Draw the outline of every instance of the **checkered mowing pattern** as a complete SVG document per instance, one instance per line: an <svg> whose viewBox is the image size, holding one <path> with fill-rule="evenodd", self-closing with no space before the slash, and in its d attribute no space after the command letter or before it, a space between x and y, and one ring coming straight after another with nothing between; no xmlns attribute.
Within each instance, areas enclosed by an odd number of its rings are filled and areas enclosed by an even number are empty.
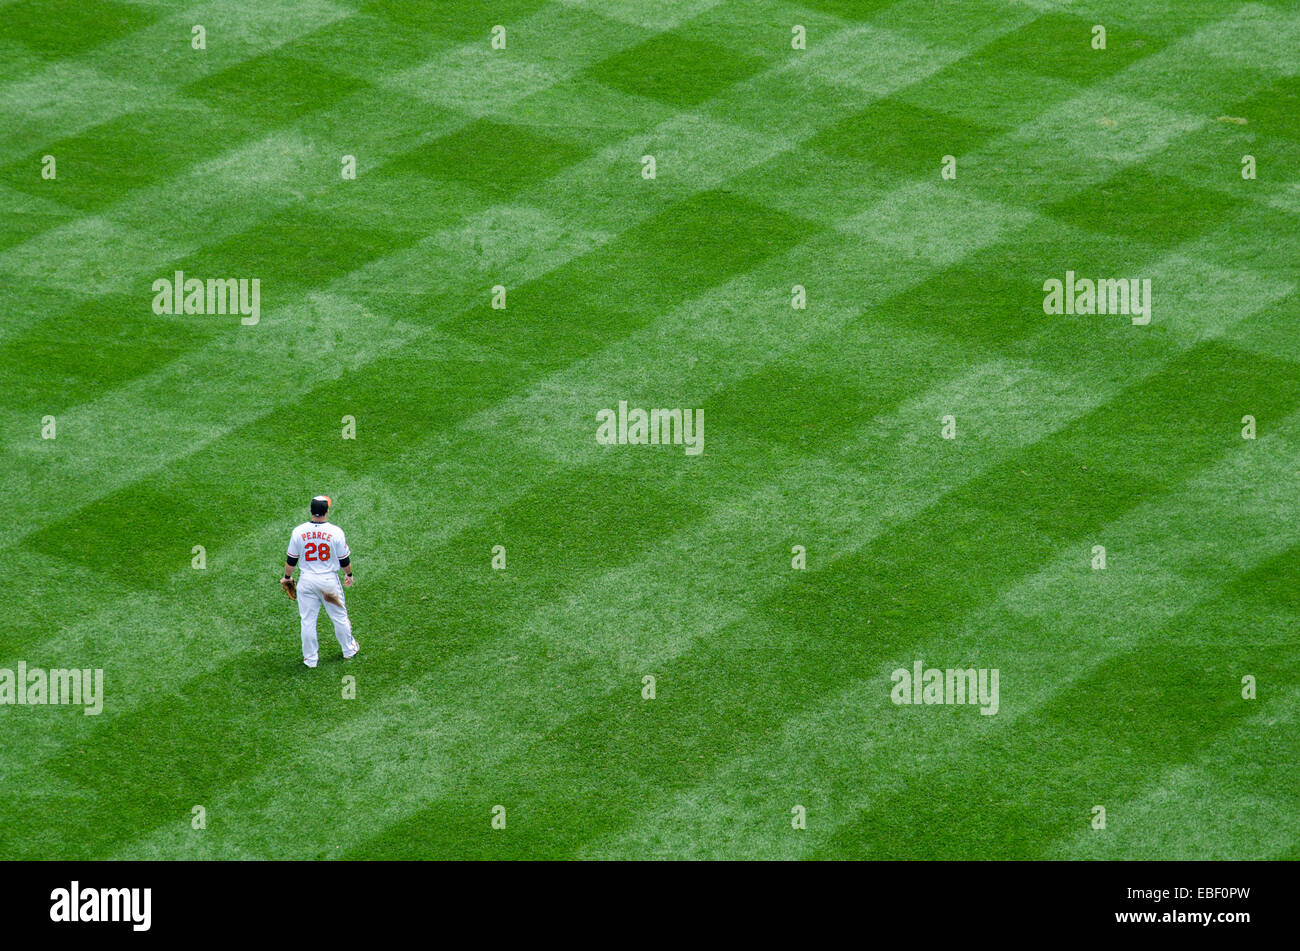
<svg viewBox="0 0 1300 951"><path fill-rule="evenodd" d="M458 0L454 3L353 0L15 0L0 5L0 489L5 580L0 664L104 669L104 712L0 706L0 858L1300 858L1300 291L1300 5L1291 2L1063 0ZM348 534L359 583L347 594L361 656L301 667L296 615L275 586L288 531L322 491ZM597 442L597 412L619 405L702 409L704 451ZM260 315L155 313L153 283L175 274L260 281ZM1150 279L1151 317L1044 312L1044 281L1083 277ZM890 673L924 667L999 670L1000 706L898 704Z"/></svg>

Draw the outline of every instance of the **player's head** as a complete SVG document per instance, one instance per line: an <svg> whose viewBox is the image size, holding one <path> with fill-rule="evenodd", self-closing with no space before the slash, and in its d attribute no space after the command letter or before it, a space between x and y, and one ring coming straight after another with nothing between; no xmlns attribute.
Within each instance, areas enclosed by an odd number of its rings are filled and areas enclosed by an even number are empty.
<svg viewBox="0 0 1300 951"><path fill-rule="evenodd" d="M313 498L310 503L310 512L313 517L322 517L327 514L331 504L330 498L324 495L320 495Z"/></svg>

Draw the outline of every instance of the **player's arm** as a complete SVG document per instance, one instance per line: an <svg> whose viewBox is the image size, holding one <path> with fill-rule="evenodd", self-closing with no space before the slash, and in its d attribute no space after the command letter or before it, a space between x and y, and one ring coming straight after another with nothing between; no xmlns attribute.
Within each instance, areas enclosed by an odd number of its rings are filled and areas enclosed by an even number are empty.
<svg viewBox="0 0 1300 951"><path fill-rule="evenodd" d="M350 553L339 560L340 567L345 571L344 585L348 586L352 586L354 582L352 566L351 565Z"/></svg>
<svg viewBox="0 0 1300 951"><path fill-rule="evenodd" d="M301 538L296 534L291 534L287 548L286 559L283 578L291 578L294 567L298 564L303 552L303 543Z"/></svg>

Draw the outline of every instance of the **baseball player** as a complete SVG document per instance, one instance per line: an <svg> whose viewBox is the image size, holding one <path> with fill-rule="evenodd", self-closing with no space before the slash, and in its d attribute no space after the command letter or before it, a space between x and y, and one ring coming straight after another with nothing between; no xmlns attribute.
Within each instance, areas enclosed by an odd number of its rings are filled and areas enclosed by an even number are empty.
<svg viewBox="0 0 1300 951"><path fill-rule="evenodd" d="M353 573L349 551L343 530L326 519L332 501L324 495L311 499L310 520L295 527L289 542L284 574L280 582L292 600L296 600L300 611L303 663L310 668L315 668L318 662L317 617L322 603L333 624L344 658L354 657L360 649L353 635L337 573L341 567L345 573L343 585L353 586ZM297 585L292 579L293 569L302 563Z"/></svg>

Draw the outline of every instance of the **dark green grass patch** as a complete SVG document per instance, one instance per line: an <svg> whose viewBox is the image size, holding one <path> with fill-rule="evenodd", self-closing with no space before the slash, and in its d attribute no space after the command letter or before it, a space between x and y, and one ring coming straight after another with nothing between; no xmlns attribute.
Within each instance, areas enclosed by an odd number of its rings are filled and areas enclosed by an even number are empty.
<svg viewBox="0 0 1300 951"><path fill-rule="evenodd" d="M73 564L59 564L57 570L32 571L31 566L38 563L39 553L21 544L9 547L8 556L14 564L26 564L29 577L22 586L13 586L6 594L7 621L0 629L0 665L11 669L19 659L25 659L33 666L55 666L46 662L46 655L38 647L81 625L91 623L100 616L106 601L138 597L138 589L127 583L124 576L93 570L79 572ZM81 585L75 579L90 582Z"/></svg>
<svg viewBox="0 0 1300 951"><path fill-rule="evenodd" d="M234 65L189 84L182 89L185 93L235 116L255 115L264 124L286 123L315 110L321 109L366 86L367 82L348 73L323 65L319 61L302 59L275 50Z"/></svg>
<svg viewBox="0 0 1300 951"><path fill-rule="evenodd" d="M392 20L382 16L359 13L330 22L311 32L291 40L278 49L281 54L296 59L326 64L367 81L379 76L397 72L433 58L443 49L451 46L455 40L444 31L400 29ZM413 11L427 5L406 3L405 7Z"/></svg>
<svg viewBox="0 0 1300 951"><path fill-rule="evenodd" d="M942 156L949 154L957 156L974 149L997 133L997 129L963 121L955 116L918 107L891 98L879 101L818 134L809 143L813 148L881 166L902 174L936 176Z"/></svg>
<svg viewBox="0 0 1300 951"><path fill-rule="evenodd" d="M718 391L705 403L716 450L730 454L754 452L743 440L782 447L800 456L837 449L847 438L893 410L917 389L934 385L978 361L979 355L948 340L936 340L918 328L882 323L873 311L848 324L832 341L801 351L797 358L780 359Z"/></svg>
<svg viewBox="0 0 1300 951"><path fill-rule="evenodd" d="M1199 237L1196 245L1199 253L1208 255L1221 266L1255 272L1281 282L1292 282L1295 278L1294 260L1300 252L1300 232L1295 228L1295 214L1285 209L1259 204L1248 206L1243 203L1235 206L1232 214L1217 222L1215 226Z"/></svg>
<svg viewBox="0 0 1300 951"><path fill-rule="evenodd" d="M1277 650L1210 648L1173 653L1161 651L1157 642L1144 641L1138 648L1107 661L1081 681L1071 685L1012 736L982 743L947 760L945 773L921 774L903 794L885 794L855 821L840 829L814 854L820 858L963 858L1026 859L1040 856L1058 840L1067 840L1088 830L1095 804L1122 802L1174 766L1195 758L1220 736L1241 725L1253 712L1237 690L1216 690L1206 681L1215 674L1229 687L1238 680L1233 672L1246 664L1272 679L1295 667L1295 655ZM1185 623L1199 623L1198 612L1185 619Z"/></svg>
<svg viewBox="0 0 1300 951"><path fill-rule="evenodd" d="M491 201L501 201L532 184L547 179L585 155L582 147L540 133L527 127L481 119L473 122L459 130L404 154L391 164L391 172L417 174L439 183L453 183L474 188Z"/></svg>
<svg viewBox="0 0 1300 951"><path fill-rule="evenodd" d="M138 5L110 0L21 0L4 6L0 22L0 39L19 42L52 59L77 55L142 28L155 19L156 14Z"/></svg>
<svg viewBox="0 0 1300 951"><path fill-rule="evenodd" d="M1055 78L1082 84L1092 84L1115 74L1137 61L1162 49L1169 42L1165 36L1150 30L1139 31L1116 23L1113 18L1088 19L1070 14L1048 13L983 47L975 55L976 59L1000 66L1008 63ZM1093 28L1099 22L1106 27L1106 50L1092 48Z"/></svg>
<svg viewBox="0 0 1300 951"><path fill-rule="evenodd" d="M1084 229L1110 234L1120 234L1140 242L1162 247L1179 244L1206 230L1220 226L1230 218L1240 201L1223 192L1197 187L1181 180L1162 176L1144 166L1123 170L1112 178L1060 201L1049 209L1051 214Z"/></svg>
<svg viewBox="0 0 1300 951"><path fill-rule="evenodd" d="M1020 275L1008 275L1005 264L996 261L996 254L982 254L972 261L962 262L938 272L917 286L899 295L880 308L884 320L939 331L968 346L1001 347L1043 327L1041 283Z"/></svg>
<svg viewBox="0 0 1300 951"><path fill-rule="evenodd" d="M979 57L964 57L898 92L891 98L919 107L923 116L930 112L948 113L955 118L957 131L970 130L966 140L940 154L958 155L986 136L989 129L1008 130L1029 121L1058 104L1080 93L1083 87L1054 76L1047 76L1015 63L993 63ZM934 119L936 130L945 130L948 120ZM935 138L928 129L922 129L922 140Z"/></svg>
<svg viewBox="0 0 1300 951"><path fill-rule="evenodd" d="M57 413L93 399L159 367L179 355L204 343L216 331L212 325L197 325L178 335L175 326L152 313L149 296L139 293L99 297L67 311L53 310L23 333L0 342L0 378L4 379L5 399L10 409L23 409L38 416L47 413Z"/></svg>
<svg viewBox="0 0 1300 951"><path fill-rule="evenodd" d="M762 66L760 60L711 43L688 39L670 31L654 37L632 48L622 51L591 67L588 72L591 77L630 94L649 97L679 108L690 108L716 95L729 86L748 78Z"/></svg>
<svg viewBox="0 0 1300 951"><path fill-rule="evenodd" d="M1294 143L1300 142L1300 77L1291 76L1279 78L1264 88L1258 90L1251 96L1228 107L1226 114L1231 117L1246 119L1246 129L1253 133L1286 139Z"/></svg>
<svg viewBox="0 0 1300 951"><path fill-rule="evenodd" d="M129 113L52 144L0 171L0 180L30 193L55 200L73 209L94 211L138 188L184 173L191 165L208 160L223 151L236 146L257 130L257 124L250 119L213 110L192 101L170 100L145 110ZM44 154L56 156L58 176L51 181L37 174Z"/></svg>
<svg viewBox="0 0 1300 951"><path fill-rule="evenodd" d="M358 222L352 227L342 226L338 219L294 209L264 220L253 228L189 255L164 271L161 276L170 277L173 269L182 270L187 278L259 278L263 305L286 296L291 290L318 285L356 269L370 261L416 241L413 234L373 230Z"/></svg>
<svg viewBox="0 0 1300 951"><path fill-rule="evenodd" d="M384 232L389 236L382 244L385 253L424 239L442 229L453 225L481 207L482 195L463 182L428 177L404 167L400 159L363 173L345 187L336 187L323 190L312 198L310 209L312 215L328 221L351 221L357 227L373 233ZM398 293L407 294L420 290L420 286L392 282L365 286L363 292L371 294Z"/></svg>
<svg viewBox="0 0 1300 951"><path fill-rule="evenodd" d="M16 208L7 206L0 208L0 251L36 237L45 232L67 223L76 217L75 213L55 205L36 208ZM39 164L30 164L24 169L15 171L13 175L34 178L39 176ZM18 184L11 179L10 184Z"/></svg>

